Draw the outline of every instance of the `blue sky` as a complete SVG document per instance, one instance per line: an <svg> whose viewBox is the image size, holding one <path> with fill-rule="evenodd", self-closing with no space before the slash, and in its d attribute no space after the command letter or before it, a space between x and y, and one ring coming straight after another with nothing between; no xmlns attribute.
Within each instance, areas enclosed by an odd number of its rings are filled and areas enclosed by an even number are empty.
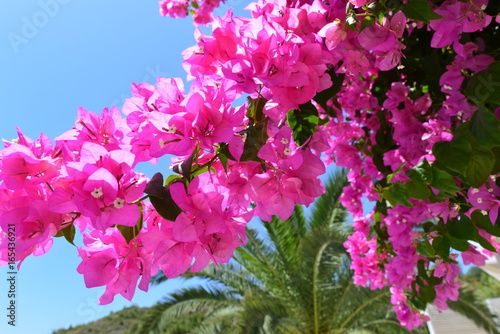
<svg viewBox="0 0 500 334"><path fill-rule="evenodd" d="M154 82L157 76L186 78L181 65L181 51L195 43L191 19L173 20L159 16L157 1L34 0L0 1L0 138L10 140L16 137L15 126L19 126L27 136L35 138L42 132L53 138L72 127L79 106L99 113L103 108L121 104L130 94L130 83L135 82ZM75 247L60 239L56 239L50 252L40 257L29 257L23 264L17 276L17 327L7 326L7 269L0 266L0 333L50 333L54 330L91 321L130 305L151 306L166 293L180 286L175 280L161 286L151 288L149 293L137 291L132 303L117 295L113 304L105 306L96 305L103 288L86 289L82 276L75 271L80 262ZM169 161L163 161L160 165L142 169L150 176L157 171L166 171ZM242 0L237 0L233 5L243 7ZM237 11L240 15L246 12Z"/></svg>

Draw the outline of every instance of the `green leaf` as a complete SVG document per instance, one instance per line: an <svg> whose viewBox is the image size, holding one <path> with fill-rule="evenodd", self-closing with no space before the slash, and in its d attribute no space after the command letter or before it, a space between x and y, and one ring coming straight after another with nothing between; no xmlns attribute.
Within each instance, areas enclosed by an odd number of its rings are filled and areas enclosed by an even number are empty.
<svg viewBox="0 0 500 334"><path fill-rule="evenodd" d="M191 177L193 178L204 173L209 171L216 172L215 168L211 166L205 166L201 167L201 166L197 164L193 166L197 167L192 171Z"/></svg>
<svg viewBox="0 0 500 334"><path fill-rule="evenodd" d="M403 4L401 8L406 17L414 20L423 22L429 24L431 20L436 20L442 18L442 16L436 13L430 6L428 0L409 0L407 4Z"/></svg>
<svg viewBox="0 0 500 334"><path fill-rule="evenodd" d="M356 24L359 22L355 15L351 15L346 18L346 25L349 30L357 32L358 30Z"/></svg>
<svg viewBox="0 0 500 334"><path fill-rule="evenodd" d="M420 285L420 294L423 300L429 303L431 303L435 300L436 296L436 292L434 288L430 286L426 285Z"/></svg>
<svg viewBox="0 0 500 334"><path fill-rule="evenodd" d="M433 239L433 241L432 245L436 254L440 256L442 259L447 260L449 257L451 243L447 236L438 236Z"/></svg>
<svg viewBox="0 0 500 334"><path fill-rule="evenodd" d="M490 251L495 252L496 252L496 250L494 246L486 239L478 234L477 229L474 241L478 242L482 247Z"/></svg>
<svg viewBox="0 0 500 334"><path fill-rule="evenodd" d="M470 121L468 121L461 124L456 128L454 132L463 134L468 141L472 144L472 143L477 142L477 140L471 132L470 129Z"/></svg>
<svg viewBox="0 0 500 334"><path fill-rule="evenodd" d="M344 81L345 74L341 73L336 75L334 66L325 72L329 75L332 82L333 83L331 87L318 93L314 96L313 100L321 106L329 116L335 117L336 115L335 110L328 106L327 102L331 99L335 97L335 96L340 90Z"/></svg>
<svg viewBox="0 0 500 334"><path fill-rule="evenodd" d="M191 173L193 161L197 159L199 148L197 145L193 150L192 154L187 159L183 161L179 164L176 165L171 169L175 172L182 175L186 180L191 181L192 179Z"/></svg>
<svg viewBox="0 0 500 334"><path fill-rule="evenodd" d="M175 182L175 180L177 180L181 178L183 176L176 174L172 174L170 175L169 175L165 181L165 186L167 186Z"/></svg>
<svg viewBox="0 0 500 334"><path fill-rule="evenodd" d="M406 183L405 186L407 190L408 194L409 197L417 199L424 200L428 199L431 195L431 192L428 186L424 183L412 180Z"/></svg>
<svg viewBox="0 0 500 334"><path fill-rule="evenodd" d="M480 210L476 210L471 214L471 218L474 224L480 228L483 229L490 234L495 236L500 237L500 222L498 222L498 221L494 224L493 225L488 215L483 215Z"/></svg>
<svg viewBox="0 0 500 334"><path fill-rule="evenodd" d="M163 175L160 173L156 173L151 179L146 186L145 193L149 195L149 199L158 213L164 218L173 222L182 211L175 203L170 194L170 191L167 187L163 186Z"/></svg>
<svg viewBox="0 0 500 334"><path fill-rule="evenodd" d="M472 150L471 145L463 133L458 132L454 134L453 138L450 142L441 141L434 144L432 151L436 159L436 163L439 167L443 167L449 170L454 171L464 176L470 159L470 155Z"/></svg>
<svg viewBox="0 0 500 334"><path fill-rule="evenodd" d="M387 176L387 182L390 183L392 182L392 178L396 175L400 173L407 164L406 162L401 164L400 165L397 170Z"/></svg>
<svg viewBox="0 0 500 334"><path fill-rule="evenodd" d="M394 184L393 184L385 190L384 190L382 194L385 199L389 201L392 206L396 206L397 203L401 204L407 207L413 207L413 206L409 200L409 198L407 190L404 185L399 182Z"/></svg>
<svg viewBox="0 0 500 334"><path fill-rule="evenodd" d="M118 230L119 230L124 237L127 242L128 243L137 236L140 232L142 228L143 224L142 205L138 204L139 207L141 211L140 217L136 225L132 226L117 225Z"/></svg>
<svg viewBox="0 0 500 334"><path fill-rule="evenodd" d="M378 15L378 17L377 17L379 21L380 24L382 24L384 20L385 16L385 15L384 11L381 11Z"/></svg>
<svg viewBox="0 0 500 334"><path fill-rule="evenodd" d="M58 235L60 232L68 242L73 245L76 246L74 243L75 233L76 235L76 230L74 224L69 224L69 225L58 231Z"/></svg>
<svg viewBox="0 0 500 334"><path fill-rule="evenodd" d="M495 162L491 173L492 175L500 173L500 147L494 147L490 149L492 150L492 151L495 156Z"/></svg>
<svg viewBox="0 0 500 334"><path fill-rule="evenodd" d="M382 109L377 112L377 117L379 121L379 127L375 134L375 138L376 144L372 146L371 150L373 162L379 171L386 175L392 173L392 169L384 164L384 154L389 151L397 148L398 146L393 140L392 135L394 130L390 123L386 119L386 111Z"/></svg>
<svg viewBox="0 0 500 334"><path fill-rule="evenodd" d="M250 97L247 97L248 108L247 109L246 115L253 123L254 124L264 120L265 116L263 112L264 107L267 102L267 100L261 97L254 99Z"/></svg>
<svg viewBox="0 0 500 334"><path fill-rule="evenodd" d="M366 28L375 24L375 19L371 16L365 16L365 17L361 22L360 32Z"/></svg>
<svg viewBox="0 0 500 334"><path fill-rule="evenodd" d="M469 80L468 86L465 90L465 94L472 100L479 104L486 103L500 104L500 62L497 61L490 64L488 68L473 75Z"/></svg>
<svg viewBox="0 0 500 334"><path fill-rule="evenodd" d="M427 234L428 233L438 230L437 229L438 225L437 225L431 221L427 221L422 224L421 225L421 226Z"/></svg>
<svg viewBox="0 0 500 334"><path fill-rule="evenodd" d="M228 159L231 160L236 161L236 157L235 159L229 150L229 145L226 143L222 143L219 148L218 153L220 153L218 157L223 156L226 158L226 162Z"/></svg>
<svg viewBox="0 0 500 334"><path fill-rule="evenodd" d="M448 230L451 235L456 238L466 240L473 240L476 229L474 225L470 219L464 215L462 215L458 218L455 218L450 220L447 224Z"/></svg>
<svg viewBox="0 0 500 334"><path fill-rule="evenodd" d="M429 164L425 158L422 162L421 162L416 166L408 170L405 174L413 180L419 182L424 183L428 183L432 184L433 180L433 175L432 168Z"/></svg>
<svg viewBox="0 0 500 334"><path fill-rule="evenodd" d="M425 310L426 308L427 303L420 298L414 295L413 295L410 300L411 303L414 307L418 309ZM416 295L416 290L417 289L413 288L414 292ZM416 285L416 281L412 282Z"/></svg>
<svg viewBox="0 0 500 334"><path fill-rule="evenodd" d="M452 248L458 251L467 251L469 248L469 242L466 240L456 238L451 235L448 235L450 242Z"/></svg>
<svg viewBox="0 0 500 334"><path fill-rule="evenodd" d="M307 103L299 105L299 109L293 109L288 112L287 116L287 120L290 127L293 131L293 137L295 142L299 145L303 145L312 135L316 131L319 120L317 108L309 101Z"/></svg>
<svg viewBox="0 0 500 334"><path fill-rule="evenodd" d="M495 164L495 156L491 150L488 147L476 144L472 144L472 150L470 160L466 170L466 179L472 186L477 188L481 186L488 178L492 171Z"/></svg>
<svg viewBox="0 0 500 334"><path fill-rule="evenodd" d="M425 262L422 258L421 260L418 260L417 265L418 275L422 278L426 280L429 278L427 271L427 270L425 267Z"/></svg>
<svg viewBox="0 0 500 334"><path fill-rule="evenodd" d="M471 120L470 125L470 130L471 132L477 140L479 144L489 147L496 146L500 146L500 123L496 116L491 112L488 111L481 107L479 110L475 112Z"/></svg>
<svg viewBox="0 0 500 334"><path fill-rule="evenodd" d="M437 277L432 274L434 274L434 270L431 275L430 275L428 280L427 281L430 286L435 286L441 284L443 280L443 277Z"/></svg>
<svg viewBox="0 0 500 334"><path fill-rule="evenodd" d="M219 154L219 160L221 163L223 167L226 174L227 174L228 168L228 158L227 156L223 154Z"/></svg>
<svg viewBox="0 0 500 334"><path fill-rule="evenodd" d="M262 123L259 123L254 126L250 124L245 131L247 135L245 140L244 149L240 161L254 161L261 162L261 159L257 157L257 155L261 147L266 143L267 139L267 132L266 130L267 126Z"/></svg>
<svg viewBox="0 0 500 334"><path fill-rule="evenodd" d="M460 190L455 183L454 177L445 171L440 169L435 166L432 166L432 179L431 186L441 191L449 194L453 194Z"/></svg>
<svg viewBox="0 0 500 334"><path fill-rule="evenodd" d="M177 205L173 199L168 188L162 186L161 194L155 193L154 195L147 192L150 196L150 201L153 206L158 213L164 218L171 221L175 221L177 217L182 211Z"/></svg>
<svg viewBox="0 0 500 334"><path fill-rule="evenodd" d="M418 253L428 258L433 258L435 255L435 251L433 247L428 240L424 240L424 241L418 244L416 248L417 248Z"/></svg>

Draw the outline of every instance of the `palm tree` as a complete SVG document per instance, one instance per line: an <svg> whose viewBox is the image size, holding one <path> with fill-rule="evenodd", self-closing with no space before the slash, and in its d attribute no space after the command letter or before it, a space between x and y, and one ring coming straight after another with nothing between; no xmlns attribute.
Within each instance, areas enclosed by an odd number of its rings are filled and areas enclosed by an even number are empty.
<svg viewBox="0 0 500 334"><path fill-rule="evenodd" d="M183 334L187 333L276 334L280 333L299 334L341 334L410 333L397 320L392 308L388 289L372 290L354 285L350 268L350 261L343 246L346 236L346 223L347 213L338 200L347 181L344 170L338 170L330 177L326 187L326 192L314 205L307 220L303 207L297 206L292 216L284 222L276 217L270 222L262 222L263 232L248 228L247 233L248 243L236 250L233 262L217 267L213 265L198 273L185 274L185 278L206 278L207 284L181 290L168 296L164 301L153 306L138 333L146 334L167 333ZM165 276L157 275L152 281L159 283L166 280ZM421 327L412 333L428 333L427 327Z"/></svg>

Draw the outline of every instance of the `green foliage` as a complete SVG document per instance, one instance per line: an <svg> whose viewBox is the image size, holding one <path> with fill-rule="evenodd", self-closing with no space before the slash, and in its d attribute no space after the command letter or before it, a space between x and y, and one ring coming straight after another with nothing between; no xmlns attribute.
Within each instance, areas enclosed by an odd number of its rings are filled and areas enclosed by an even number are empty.
<svg viewBox="0 0 500 334"><path fill-rule="evenodd" d="M445 141L437 142L433 147L432 151L438 162L438 164L442 165L450 170L465 176L472 152L471 145L465 136L459 132L454 135L453 139L449 142Z"/></svg>
<svg viewBox="0 0 500 334"><path fill-rule="evenodd" d="M306 143L316 130L320 120L318 115L318 111L316 107L310 102L303 104L299 105L299 109L293 109L289 111L287 115L287 119L289 127L293 130L293 138L296 143L300 146Z"/></svg>
<svg viewBox="0 0 500 334"><path fill-rule="evenodd" d="M414 207L409 200L409 195L408 190L402 183L398 182L389 187L385 190L384 190L382 194L383 198L387 200L392 206L396 206L398 203L404 206L409 207Z"/></svg>
<svg viewBox="0 0 500 334"><path fill-rule="evenodd" d="M402 10L404 14L405 14L407 18L426 23L430 23L431 20L436 20L442 18L442 16L433 11L429 4L428 0L409 0L407 3L402 5Z"/></svg>
<svg viewBox="0 0 500 334"><path fill-rule="evenodd" d="M171 221L174 221L176 217L180 214L182 210L177 206L172 197L168 188L164 186L163 175L160 173L156 173L148 183L146 188L144 192L149 195L149 198L156 211L164 218ZM175 182L181 179L169 179Z"/></svg>
<svg viewBox="0 0 500 334"><path fill-rule="evenodd" d="M462 288L471 291L478 300L484 300L490 298L496 298L500 297L500 281L499 281L485 272L479 267L471 267L466 275L461 276Z"/></svg>
<svg viewBox="0 0 500 334"><path fill-rule="evenodd" d="M131 334L135 334L137 329L145 318L146 314L150 312L150 308L141 308L137 306L132 306L117 312L113 312L107 316L93 322L87 324L76 326L71 326L67 329L59 329L51 334Z"/></svg>
<svg viewBox="0 0 500 334"><path fill-rule="evenodd" d="M72 224L70 224L58 231L58 232L55 236L55 237L59 237L64 236L65 239L71 244L75 246L76 246L74 243L74 239L76 231L74 224L70 223Z"/></svg>
<svg viewBox="0 0 500 334"><path fill-rule="evenodd" d="M267 141L267 122L263 110L265 104L267 100L261 97L254 99L248 97L248 106L246 115L249 119L249 124L246 130L245 129L246 137L243 153L239 161L261 161L257 156L257 154L260 149ZM226 158L231 158L228 154Z"/></svg>
<svg viewBox="0 0 500 334"><path fill-rule="evenodd" d="M488 103L500 105L500 62L497 61L490 64L488 68L473 75L469 81L468 85L465 91L466 95L472 100L479 104Z"/></svg>
<svg viewBox="0 0 500 334"><path fill-rule="evenodd" d="M345 76L345 74L341 73L339 74L335 73L335 68L332 67L326 71L329 75L333 83L331 87L316 94L313 100L321 106L327 113L329 115L333 117L336 115L335 110L327 103L341 90L342 86Z"/></svg>

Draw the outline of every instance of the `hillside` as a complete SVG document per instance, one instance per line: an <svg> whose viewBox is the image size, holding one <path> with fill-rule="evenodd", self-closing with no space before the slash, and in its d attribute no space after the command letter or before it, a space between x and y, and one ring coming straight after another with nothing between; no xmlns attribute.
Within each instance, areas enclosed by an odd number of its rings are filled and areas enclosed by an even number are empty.
<svg viewBox="0 0 500 334"><path fill-rule="evenodd" d="M149 310L149 308L141 308L137 306L132 306L117 312L113 312L107 316L93 322L84 325L80 325L75 327L71 327L67 329L59 329L51 334L131 334L135 333L141 322L141 320Z"/></svg>

